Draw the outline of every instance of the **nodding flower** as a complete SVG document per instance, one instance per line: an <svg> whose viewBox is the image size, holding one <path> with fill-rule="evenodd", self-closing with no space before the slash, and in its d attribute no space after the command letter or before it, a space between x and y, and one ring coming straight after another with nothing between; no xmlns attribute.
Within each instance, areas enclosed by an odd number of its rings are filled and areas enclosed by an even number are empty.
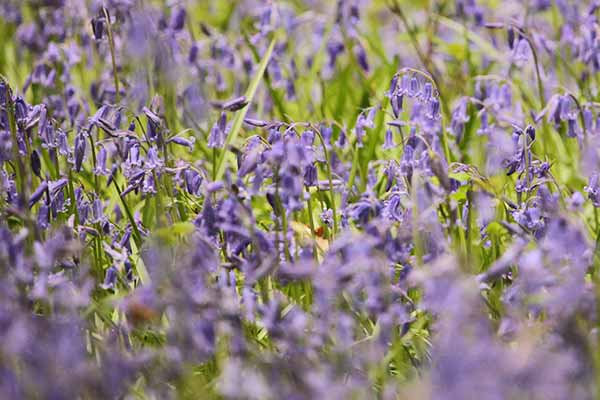
<svg viewBox="0 0 600 400"><path fill-rule="evenodd" d="M420 92L420 85L419 81L416 76L414 76L410 79L407 93L409 97L416 97Z"/></svg>
<svg viewBox="0 0 600 400"><path fill-rule="evenodd" d="M169 139L167 142L176 144L180 146L186 147L191 151L192 151L194 147L195 139L194 137L190 137L189 139L177 136L176 136Z"/></svg>
<svg viewBox="0 0 600 400"><path fill-rule="evenodd" d="M105 147L101 145L96 155L96 167L94 170L94 174L97 175L109 176L110 175L110 171L108 170L106 166L107 160L107 151Z"/></svg>
<svg viewBox="0 0 600 400"><path fill-rule="evenodd" d="M355 52L359 66L366 72L369 72L369 66L367 58L367 55L364 48L361 44L357 43L355 46Z"/></svg>
<svg viewBox="0 0 600 400"><path fill-rule="evenodd" d="M431 83L430 82L426 82L423 87L423 89L420 95L420 100L425 103L429 102L433 95L433 87Z"/></svg>
<svg viewBox="0 0 600 400"><path fill-rule="evenodd" d="M34 174L39 178L41 178L41 161L38 152L34 149L31 154L30 159L30 166Z"/></svg>
<svg viewBox="0 0 600 400"><path fill-rule="evenodd" d="M383 150L388 150L396 147L393 136L393 132L392 130L388 128L385 133L384 143L382 147Z"/></svg>
<svg viewBox="0 0 600 400"><path fill-rule="evenodd" d="M342 150L346 148L347 141L346 138L346 131L345 129L341 129L339 133L338 138L335 144L338 148L342 149Z"/></svg>
<svg viewBox="0 0 600 400"><path fill-rule="evenodd" d="M43 196L47 191L48 189L48 182L44 180L41 183L36 189L31 196L29 200L29 208L32 208Z"/></svg>
<svg viewBox="0 0 600 400"><path fill-rule="evenodd" d="M488 111L483 110L480 115L480 127L477 131L478 136L479 135L488 135L491 131L489 123Z"/></svg>
<svg viewBox="0 0 600 400"><path fill-rule="evenodd" d="M171 25L171 29L174 31L181 31L184 27L187 14L185 8L182 7L175 10L172 15Z"/></svg>
<svg viewBox="0 0 600 400"><path fill-rule="evenodd" d="M392 108L393 113L395 118L399 118L399 116L403 109L403 94L398 93L394 95L393 95L390 100Z"/></svg>
<svg viewBox="0 0 600 400"><path fill-rule="evenodd" d="M74 149L73 153L74 155L74 159L75 169L77 172L81 171L83 160L85 155L86 147L86 139L84 131L80 131L75 138Z"/></svg>
<svg viewBox="0 0 600 400"><path fill-rule="evenodd" d="M584 186L584 191L588 194L588 198L591 200L594 207L600 207L600 186L599 177L598 173L594 173L590 176L588 185Z"/></svg>
<svg viewBox="0 0 600 400"><path fill-rule="evenodd" d="M579 136L579 134L578 123L576 118L569 118L567 121L567 136L571 138L575 138Z"/></svg>
<svg viewBox="0 0 600 400"><path fill-rule="evenodd" d="M329 209L330 208L324 208L320 215L320 218L323 224L324 224L328 227L332 227L333 225L333 210Z"/></svg>
<svg viewBox="0 0 600 400"><path fill-rule="evenodd" d="M398 84L398 81L400 77L398 74L395 74L391 80L389 90L387 94L387 97L391 99L396 93L396 89Z"/></svg>
<svg viewBox="0 0 600 400"><path fill-rule="evenodd" d="M103 284L99 285L105 290L114 289L116 284L118 275L118 271L116 267L113 265L106 270L105 277Z"/></svg>
<svg viewBox="0 0 600 400"><path fill-rule="evenodd" d="M216 123L212 127L209 135L207 147L211 148L223 148L225 141L227 133L227 119L225 113L221 113L220 117Z"/></svg>
<svg viewBox="0 0 600 400"><path fill-rule="evenodd" d="M93 34L95 39L98 41L102 40L104 35L105 25L105 17L102 15L92 18L91 23Z"/></svg>
<svg viewBox="0 0 600 400"><path fill-rule="evenodd" d="M526 64L529 59L531 50L528 41L525 39L520 39L517 43L513 51L513 61L518 67L522 67Z"/></svg>
<svg viewBox="0 0 600 400"><path fill-rule="evenodd" d="M317 169L315 163L311 163L305 167L304 180L304 185L307 186L315 186L317 182L318 175L317 174Z"/></svg>
<svg viewBox="0 0 600 400"><path fill-rule="evenodd" d="M511 50L514 48L515 36L515 32L512 26L509 26L507 29L507 41L508 45Z"/></svg>
<svg viewBox="0 0 600 400"><path fill-rule="evenodd" d="M465 124L470 120L467 110L468 102L468 98L462 97L452 112L452 117L451 121L450 126L448 130L452 135L456 137L457 142L461 141L464 130Z"/></svg>
<svg viewBox="0 0 600 400"><path fill-rule="evenodd" d="M38 210L38 213L36 221L38 227L42 230L44 230L48 228L50 224L50 210L49 206L43 203L44 204L41 204Z"/></svg>
<svg viewBox="0 0 600 400"><path fill-rule="evenodd" d="M198 195L199 193L200 187L202 183L202 177L199 173L189 167L184 173L184 177L185 187L188 193L194 195Z"/></svg>

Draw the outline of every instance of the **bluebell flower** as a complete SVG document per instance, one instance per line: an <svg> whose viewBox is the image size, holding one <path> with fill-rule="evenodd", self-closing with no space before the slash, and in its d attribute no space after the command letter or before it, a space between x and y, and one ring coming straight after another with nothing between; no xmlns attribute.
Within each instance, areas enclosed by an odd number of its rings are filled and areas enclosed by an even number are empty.
<svg viewBox="0 0 600 400"><path fill-rule="evenodd" d="M29 200L29 208L33 207L43 196L47 191L48 189L48 182L44 180L41 183L32 194Z"/></svg>
<svg viewBox="0 0 600 400"><path fill-rule="evenodd" d="M396 94L391 97L390 103L391 101L392 111L395 118L398 118L403 109L403 94Z"/></svg>
<svg viewBox="0 0 600 400"><path fill-rule="evenodd" d="M584 191L588 194L588 198L591 200L594 207L600 207L600 184L598 175L599 174L595 173L590 176L588 185L584 186Z"/></svg>
<svg viewBox="0 0 600 400"><path fill-rule="evenodd" d="M388 150L396 147L396 145L394 142L393 134L392 130L388 128L385 133L384 143L382 149L384 150Z"/></svg>
<svg viewBox="0 0 600 400"><path fill-rule="evenodd" d="M105 277L103 284L99 285L104 289L114 289L116 284L118 271L116 267L115 266L111 266L106 270Z"/></svg>
<svg viewBox="0 0 600 400"><path fill-rule="evenodd" d="M320 218L323 224L329 227L333 227L333 210L328 208L325 208L320 214Z"/></svg>
<svg viewBox="0 0 600 400"><path fill-rule="evenodd" d="M178 8L172 13L171 28L175 31L181 31L184 27L185 22L186 18L186 12L185 8L181 7L182 8Z"/></svg>
<svg viewBox="0 0 600 400"><path fill-rule="evenodd" d="M81 130L75 137L74 152L73 150L74 157L74 161L75 169L78 173L81 169L83 160L85 155L86 147L86 138L84 133Z"/></svg>
<svg viewBox="0 0 600 400"><path fill-rule="evenodd" d="M450 126L448 129L451 134L456 137L457 142L461 141L464 130L464 126L470 119L467 112L468 99L464 97L459 100L459 101L452 113L452 118Z"/></svg>
<svg viewBox="0 0 600 400"><path fill-rule="evenodd" d="M369 72L369 66L366 53L363 47L360 43L356 43L355 46L355 52L359 66L366 72Z"/></svg>
<svg viewBox="0 0 600 400"><path fill-rule="evenodd" d="M407 93L409 97L415 97L419 95L420 91L420 85L419 80L414 75L411 79L410 77L409 85L408 86Z"/></svg>
<svg viewBox="0 0 600 400"><path fill-rule="evenodd" d="M576 118L569 118L567 121L567 136L571 138L575 138L579 136L578 124Z"/></svg>

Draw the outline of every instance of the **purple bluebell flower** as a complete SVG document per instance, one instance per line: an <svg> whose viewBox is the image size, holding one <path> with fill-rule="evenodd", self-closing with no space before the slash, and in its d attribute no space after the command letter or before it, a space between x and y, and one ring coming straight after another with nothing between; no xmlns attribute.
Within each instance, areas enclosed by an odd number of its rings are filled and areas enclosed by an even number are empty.
<svg viewBox="0 0 600 400"><path fill-rule="evenodd" d="M394 95L395 95L398 83L398 81L400 77L400 75L396 74L392 77L391 83L390 81L390 86L389 90L387 94L387 97L391 99Z"/></svg>
<svg viewBox="0 0 600 400"><path fill-rule="evenodd" d="M333 68L335 65L339 55L344 52L345 48L344 43L340 41L330 40L327 44L326 49L329 57L328 64L329 68Z"/></svg>
<svg viewBox="0 0 600 400"><path fill-rule="evenodd" d="M208 147L213 148L221 148L224 146L225 140L227 134L226 129L226 114L222 113L219 119L213 126L211 129L208 140Z"/></svg>
<svg viewBox="0 0 600 400"><path fill-rule="evenodd" d="M148 149L145 160L144 166L149 169L154 169L159 168L163 166L164 162L161 158L158 153L158 150L156 146L153 146Z"/></svg>
<svg viewBox="0 0 600 400"><path fill-rule="evenodd" d="M461 141L464 130L464 126L470 120L468 113L467 114L468 99L463 97L459 101L452 113L452 118L450 126L448 129L451 134L456 137L457 142Z"/></svg>
<svg viewBox="0 0 600 400"><path fill-rule="evenodd" d="M584 191L588 194L588 198L591 200L594 207L600 207L600 186L598 174L594 172L589 179L589 184L584 187Z"/></svg>
<svg viewBox="0 0 600 400"><path fill-rule="evenodd" d="M329 227L333 226L333 210L326 208L320 213L320 218L323 224Z"/></svg>
<svg viewBox="0 0 600 400"><path fill-rule="evenodd" d="M414 76L410 78L410 79L407 90L407 93L409 97L415 97L419 95L420 91L420 85L419 81L416 76Z"/></svg>
<svg viewBox="0 0 600 400"><path fill-rule="evenodd" d="M359 201L349 206L348 210L350 218L362 226L364 226L373 218L378 216L381 211L382 207L381 203L377 199L372 196L368 194L364 194Z"/></svg>
<svg viewBox="0 0 600 400"><path fill-rule="evenodd" d="M117 268L115 266L111 266L106 270L105 277L103 284L101 286L102 288L107 290L110 289L114 289L116 284L118 272Z"/></svg>
<svg viewBox="0 0 600 400"><path fill-rule="evenodd" d="M403 94L396 94L391 97L390 103L391 101L392 110L395 118L398 118L403 109Z"/></svg>
<svg viewBox="0 0 600 400"><path fill-rule="evenodd" d="M569 118L567 121L567 136L571 138L575 138L579 136L579 132L578 128L577 119L573 118Z"/></svg>
<svg viewBox="0 0 600 400"><path fill-rule="evenodd" d="M529 59L530 55L530 49L529 44L526 39L520 39L517 43L514 48L512 58L513 56L513 61L516 65L520 67L524 66Z"/></svg>
<svg viewBox="0 0 600 400"><path fill-rule="evenodd" d="M175 136L168 140L169 143L174 143L181 146L188 147L189 150L192 151L194 147L195 140L194 136L189 139L183 138L184 137Z"/></svg>
<svg viewBox="0 0 600 400"><path fill-rule="evenodd" d="M336 141L336 146L341 149L345 149L347 141L346 140L346 134L345 129L341 129L338 135L338 139Z"/></svg>
<svg viewBox="0 0 600 400"><path fill-rule="evenodd" d="M480 127L477 131L478 136L479 135L488 135L491 131L488 118L488 114L485 110L480 115Z"/></svg>
<svg viewBox="0 0 600 400"><path fill-rule="evenodd" d="M509 26L507 29L507 41L508 45L511 50L514 48L515 36L515 32L512 26Z"/></svg>
<svg viewBox="0 0 600 400"><path fill-rule="evenodd" d="M80 131L75 138L74 151L73 149L75 170L78 172L80 172L85 154L86 148L86 139L84 131Z"/></svg>
<svg viewBox="0 0 600 400"><path fill-rule="evenodd" d="M357 43L355 46L355 52L357 60L359 65L365 72L369 72L369 64L367 58L366 52L361 44Z"/></svg>
<svg viewBox="0 0 600 400"><path fill-rule="evenodd" d="M245 107L248 103L248 102L245 96L241 96L225 102L221 105L222 109L228 111L232 112L237 111Z"/></svg>
<svg viewBox="0 0 600 400"><path fill-rule="evenodd" d="M583 110L583 112L584 128L586 132L592 132L593 128L593 115L592 111L588 108L587 108Z"/></svg>
<svg viewBox="0 0 600 400"><path fill-rule="evenodd" d="M36 189L31 196L29 200L29 208L33 207L44 195L47 191L48 189L48 185L47 181L43 180L41 183Z"/></svg>
<svg viewBox="0 0 600 400"><path fill-rule="evenodd" d="M171 28L175 31L181 31L184 27L185 22L187 14L185 8L177 8L172 15L171 24L170 23Z"/></svg>
<svg viewBox="0 0 600 400"><path fill-rule="evenodd" d="M98 41L103 39L104 34L104 30L105 20L104 16L100 16L93 18L91 21L92 29L94 37Z"/></svg>
<svg viewBox="0 0 600 400"><path fill-rule="evenodd" d="M387 150L392 149L396 147L396 145L394 142L393 134L392 130L388 128L385 133L385 137L383 146L383 150Z"/></svg>
<svg viewBox="0 0 600 400"><path fill-rule="evenodd" d="M153 173L147 173L144 177L143 183L142 186L142 191L147 194L155 194L157 193L156 184Z"/></svg>
<svg viewBox="0 0 600 400"><path fill-rule="evenodd" d="M31 154L30 159L30 166L34 174L39 178L41 178L41 161L38 152L34 149Z"/></svg>
<svg viewBox="0 0 600 400"><path fill-rule="evenodd" d="M305 167L304 178L304 185L307 186L313 186L316 184L317 180L317 169L315 164L311 163Z"/></svg>
<svg viewBox="0 0 600 400"><path fill-rule="evenodd" d="M46 230L49 226L50 222L50 211L48 205L44 204L41 204L38 210L37 218L36 222L38 227L42 230Z"/></svg>
<svg viewBox="0 0 600 400"><path fill-rule="evenodd" d="M184 171L184 180L186 189L190 194L197 195L199 194L200 186L202 182L202 176L194 170L189 168Z"/></svg>
<svg viewBox="0 0 600 400"><path fill-rule="evenodd" d="M110 171L108 170L106 165L107 161L107 152L104 146L101 146L98 151L96 155L96 167L94 171L94 174L98 175L109 176L110 175Z"/></svg>

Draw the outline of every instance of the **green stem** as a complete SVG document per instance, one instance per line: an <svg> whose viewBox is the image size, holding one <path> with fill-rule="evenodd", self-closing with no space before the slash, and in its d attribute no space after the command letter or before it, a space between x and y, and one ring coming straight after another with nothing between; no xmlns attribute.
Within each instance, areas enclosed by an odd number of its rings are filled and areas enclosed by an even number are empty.
<svg viewBox="0 0 600 400"><path fill-rule="evenodd" d="M354 181L357 173L358 167L358 147L355 143L354 148L354 150L353 161L347 185L347 190L351 192L353 185L354 187Z"/></svg>
<svg viewBox="0 0 600 400"><path fill-rule="evenodd" d="M217 148L215 147L213 147L212 152L212 162L213 166L212 171L212 178L213 182L216 181L217 169Z"/></svg>
<svg viewBox="0 0 600 400"><path fill-rule="evenodd" d="M120 103L120 92L118 74L116 60L115 55L115 51L113 35L110 19L108 12L105 7L101 7L106 20L107 31L112 64L113 74L115 89L115 95L116 103Z"/></svg>
<svg viewBox="0 0 600 400"><path fill-rule="evenodd" d="M285 106L280 97L273 86L270 76L268 74L264 74L265 83L273 101L273 103L279 114L281 119L286 122L289 122L288 114L285 108ZM255 62L258 63L261 61L259 52L253 44L247 34L244 33L242 36L245 43L250 49L253 56Z"/></svg>
<svg viewBox="0 0 600 400"><path fill-rule="evenodd" d="M473 205L472 203L473 199L472 182L467 193L467 200L468 204L467 213L466 239L466 261L469 268L471 268L472 246L473 234L472 230L473 226L472 227L473 217Z"/></svg>
<svg viewBox="0 0 600 400"><path fill-rule="evenodd" d="M596 237L593 256L594 258L597 257L599 248L600 246L600 221L599 217L598 208L594 206L594 215L595 223ZM596 269L594 273L595 276L598 272Z"/></svg>
<svg viewBox="0 0 600 400"><path fill-rule="evenodd" d="M276 185L276 193L275 197L276 207L279 214L281 218L281 227L283 238L282 237L284 248L284 253L285 257L288 262L292 259L289 250L289 245L287 237L288 226L286 213L281 201L281 198L279 194L279 175L277 171L275 175Z"/></svg>
<svg viewBox="0 0 600 400"><path fill-rule="evenodd" d="M311 230L312 238L313 256L316 262L318 262L318 258L316 242L316 237L314 220L313 216L312 197L310 191L308 187L306 187L308 193L307 204L307 212L308 216L309 226Z"/></svg>
<svg viewBox="0 0 600 400"><path fill-rule="evenodd" d="M221 179L225 169L225 159L228 154L227 150L230 144L235 141L242 127L243 121L253 99L259 84L267 67L276 44L278 35L274 34L261 62L258 67L255 75L250 83L246 92L246 98L248 102L247 106L237 112L230 131L225 140L224 146L216 165L217 165L215 177L215 181Z"/></svg>
<svg viewBox="0 0 600 400"><path fill-rule="evenodd" d="M545 105L545 100L543 83L542 83L539 65L538 59L537 52L530 37L521 31L523 35L522 35L528 43L533 55L534 63L536 74L536 78L538 90L539 99L540 103L540 109L543 109Z"/></svg>
<svg viewBox="0 0 600 400"><path fill-rule="evenodd" d="M575 103L578 110L580 121L584 134L584 139L587 143L587 129L585 125L585 121L583 111L583 109L580 103L576 97L570 92L569 91L565 91L565 92L568 96L572 98Z"/></svg>
<svg viewBox="0 0 600 400"><path fill-rule="evenodd" d="M95 193L100 194L98 176L97 176L95 171L97 167L96 159L96 155L95 144L92 137L91 129L89 130L88 131L88 135L91 149L92 157L92 163L93 169L92 173L94 177L94 187Z"/></svg>
<svg viewBox="0 0 600 400"><path fill-rule="evenodd" d="M156 211L156 217L155 215L157 227L161 227L162 225L161 214L162 216L165 211L165 210L162 205L161 194L161 188L158 188L157 192L154 196ZM157 175L155 171L153 170L152 172L153 178L157 185L158 185L160 181L159 180Z"/></svg>
<svg viewBox="0 0 600 400"><path fill-rule="evenodd" d="M119 198L125 211L127 217L132 228L132 235L135 242L137 248L139 249L142 243L141 236L132 214L129 207L125 201L125 200L121 195L121 191L117 183L116 184L116 178L112 181L117 193Z"/></svg>
<svg viewBox="0 0 600 400"><path fill-rule="evenodd" d="M596 238L592 262L594 266L592 272L592 278L594 282L596 299L596 306L600 308L600 276L598 276L598 263L596 258L600 244L600 221L599 217L598 208L594 206L594 218L595 222ZM600 378L600 331L597 325L596 340L596 350L594 359L595 363L596 374L597 378ZM600 398L600 387L597 387L598 393L597 398Z"/></svg>
<svg viewBox="0 0 600 400"><path fill-rule="evenodd" d="M26 207L25 202L26 202L27 194L26 172L23 160L19 153L17 130L15 111L15 105L13 99L12 89L4 77L0 76L0 82L6 86L7 90L6 98L8 119L12 142L12 150L14 162L16 165L16 180L17 190L19 194L18 207Z"/></svg>
<svg viewBox="0 0 600 400"><path fill-rule="evenodd" d="M78 226L80 225L80 221L75 195L73 183L72 169L69 169L68 184L71 203L72 213L74 214L75 218L75 225Z"/></svg>
<svg viewBox="0 0 600 400"><path fill-rule="evenodd" d="M324 154L326 161L328 180L331 199L331 207L333 215L333 231L331 235L332 240L338 229L338 220L335 202L335 194L333 184L333 179L332 174L331 163L328 150L326 144L322 135L319 129L313 126L313 129L319 138L323 148Z"/></svg>
<svg viewBox="0 0 600 400"><path fill-rule="evenodd" d="M418 186L418 173L415 171L412 176L411 189L412 215L412 227L413 231L414 251L417 266L423 266L423 248L419 228L418 218L419 219L417 184Z"/></svg>
<svg viewBox="0 0 600 400"><path fill-rule="evenodd" d="M530 157L529 144L528 135L525 131L522 136L523 136L524 142L523 146L525 161L525 169L527 188L527 198L529 198L529 194L531 186L530 167Z"/></svg>

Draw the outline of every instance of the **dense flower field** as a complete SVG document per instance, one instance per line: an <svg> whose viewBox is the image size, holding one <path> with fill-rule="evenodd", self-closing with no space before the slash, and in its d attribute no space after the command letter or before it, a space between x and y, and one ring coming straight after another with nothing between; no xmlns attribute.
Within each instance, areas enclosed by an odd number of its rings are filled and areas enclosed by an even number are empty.
<svg viewBox="0 0 600 400"><path fill-rule="evenodd" d="M378 0L296 1L0 0L0 397L7 399L169 399L585 399L600 398L600 251L600 1L567 0Z"/></svg>

